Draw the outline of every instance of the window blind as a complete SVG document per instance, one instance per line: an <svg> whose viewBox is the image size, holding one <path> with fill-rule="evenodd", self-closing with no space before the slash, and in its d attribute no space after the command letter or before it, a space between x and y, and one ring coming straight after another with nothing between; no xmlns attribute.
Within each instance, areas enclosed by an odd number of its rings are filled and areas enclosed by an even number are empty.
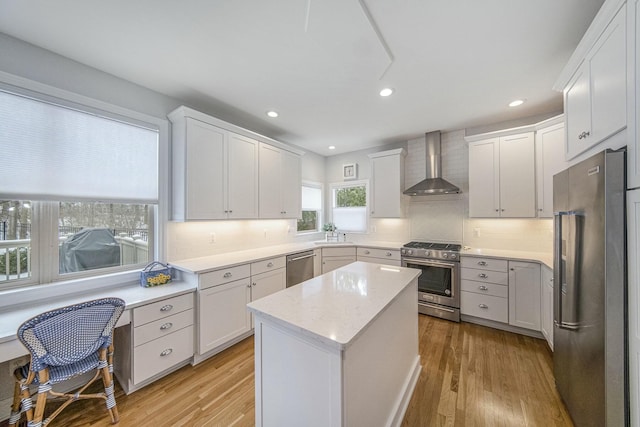
<svg viewBox="0 0 640 427"><path fill-rule="evenodd" d="M0 90L0 151L2 158L0 165L0 197L12 199L69 201L82 200L128 203L158 203L158 131L62 106L6 92Z"/></svg>
<svg viewBox="0 0 640 427"><path fill-rule="evenodd" d="M307 185L302 185L302 191L301 204L302 210L306 210L315 211L322 209L322 193L320 188L314 187Z"/></svg>

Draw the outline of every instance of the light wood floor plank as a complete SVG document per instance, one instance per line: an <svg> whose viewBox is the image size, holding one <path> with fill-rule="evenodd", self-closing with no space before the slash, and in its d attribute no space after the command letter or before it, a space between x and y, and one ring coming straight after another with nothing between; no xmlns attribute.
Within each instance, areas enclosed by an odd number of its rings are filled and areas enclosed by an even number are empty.
<svg viewBox="0 0 640 427"><path fill-rule="evenodd" d="M419 349L423 368L403 422L402 427L429 427L433 426L462 427L474 426L499 427L525 426L540 427L573 427L572 422L556 391L552 373L552 355L544 341L467 323L455 323L420 315L418 328L420 336ZM251 337L196 366L187 366L164 378L128 396L116 385L116 397L122 426L250 427L255 424L254 365L253 338ZM105 408L99 402L79 401L70 406L55 421L53 426L111 426Z"/></svg>

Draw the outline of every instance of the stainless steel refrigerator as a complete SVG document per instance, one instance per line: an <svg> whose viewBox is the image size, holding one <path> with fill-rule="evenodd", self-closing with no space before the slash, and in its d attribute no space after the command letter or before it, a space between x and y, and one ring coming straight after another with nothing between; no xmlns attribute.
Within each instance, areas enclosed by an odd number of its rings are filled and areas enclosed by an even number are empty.
<svg viewBox="0 0 640 427"><path fill-rule="evenodd" d="M620 427L628 425L627 359L626 336L627 322L626 293L625 196L625 150L606 150L585 160L554 176L554 352L553 357L556 386L577 427L594 426Z"/></svg>

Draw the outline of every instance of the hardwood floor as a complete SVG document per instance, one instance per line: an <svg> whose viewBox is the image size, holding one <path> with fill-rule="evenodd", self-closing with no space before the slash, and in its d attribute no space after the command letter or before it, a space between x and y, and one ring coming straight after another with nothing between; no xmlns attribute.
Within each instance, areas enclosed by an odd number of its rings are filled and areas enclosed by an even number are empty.
<svg viewBox="0 0 640 427"><path fill-rule="evenodd" d="M423 369L402 425L406 427L430 426L574 426L554 387L551 354L544 341L466 323L455 323L419 315L420 351ZM120 426L254 426L254 371L253 338L251 337L194 367L188 366L128 396L117 385L116 396L120 417ZM96 401L77 401L53 421L53 426L111 426L104 404Z"/></svg>

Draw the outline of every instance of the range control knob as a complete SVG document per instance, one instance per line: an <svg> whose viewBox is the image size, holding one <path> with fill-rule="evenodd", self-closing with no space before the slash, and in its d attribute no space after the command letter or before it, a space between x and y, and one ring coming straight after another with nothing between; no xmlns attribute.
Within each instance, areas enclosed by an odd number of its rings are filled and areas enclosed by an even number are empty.
<svg viewBox="0 0 640 427"><path fill-rule="evenodd" d="M409 250L411 249L407 250L406 252L408 255L412 255L413 254L413 250Z"/></svg>
<svg viewBox="0 0 640 427"><path fill-rule="evenodd" d="M425 252L424 256L428 257L429 255L430 257L431 253L429 250L425 250Z"/></svg>
<svg viewBox="0 0 640 427"><path fill-rule="evenodd" d="M442 258L446 259L446 257L447 259L449 254L445 252L446 253L442 253Z"/></svg>
<svg viewBox="0 0 640 427"><path fill-rule="evenodd" d="M458 256L454 253L453 252L450 256L451 259L456 259L457 257Z"/></svg>

